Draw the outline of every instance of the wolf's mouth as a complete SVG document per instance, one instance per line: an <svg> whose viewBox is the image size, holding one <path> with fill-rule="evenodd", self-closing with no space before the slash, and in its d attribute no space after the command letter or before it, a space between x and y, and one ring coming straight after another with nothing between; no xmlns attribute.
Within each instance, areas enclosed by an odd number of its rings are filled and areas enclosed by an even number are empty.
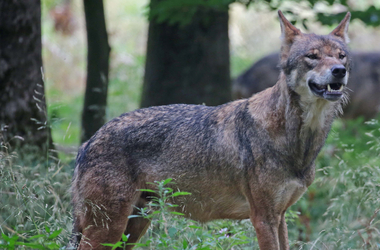
<svg viewBox="0 0 380 250"><path fill-rule="evenodd" d="M316 95L330 101L336 101L342 97L344 85L341 83L339 83L319 84L311 80L308 83L310 90Z"/></svg>

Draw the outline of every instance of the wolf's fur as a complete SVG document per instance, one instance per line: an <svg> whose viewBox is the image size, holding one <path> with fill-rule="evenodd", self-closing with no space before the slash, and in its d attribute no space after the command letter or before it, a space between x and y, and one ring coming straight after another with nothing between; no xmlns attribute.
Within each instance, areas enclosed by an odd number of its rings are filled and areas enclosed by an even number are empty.
<svg viewBox="0 0 380 250"><path fill-rule="evenodd" d="M73 245L78 244L80 249L106 249L100 243L114 243L120 240L122 233L130 234L129 243L137 242L144 233L150 222L142 218L132 218L128 220L128 216L137 212L135 207L142 207L149 202L149 194L138 190L152 187L146 183L173 177L176 184L174 188L193 194L174 201L179 205L178 210L190 218L204 222L216 219L245 219L250 218L256 230L260 249L288 249L287 228L284 215L287 208L297 201L314 179L314 161L324 143L333 120L344 98L335 98L325 91L326 96L316 96L307 83L313 81L320 87L332 82L340 82L340 87L347 83L348 74L337 79L332 76L333 68L337 66L349 69L349 56L345 41L349 18L349 14L331 34L324 36L302 33L288 22L279 11L283 38L281 61L282 72L278 82L275 86L249 98L214 107L198 105L175 105L147 108L124 114L103 126L79 151L72 185L74 213ZM318 59L304 57L311 53L317 55ZM346 58L338 58L344 53ZM326 100L333 98L335 102Z"/></svg>

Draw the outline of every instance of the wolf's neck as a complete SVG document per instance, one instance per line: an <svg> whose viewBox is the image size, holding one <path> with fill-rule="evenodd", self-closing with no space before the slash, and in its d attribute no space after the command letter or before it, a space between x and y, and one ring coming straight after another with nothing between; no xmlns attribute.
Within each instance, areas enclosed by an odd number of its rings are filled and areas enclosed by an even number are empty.
<svg viewBox="0 0 380 250"><path fill-rule="evenodd" d="M323 130L330 128L332 122L340 106L340 103L333 103L320 98L306 97L299 95L289 88L286 83L285 76L281 74L280 79L274 87L270 89L265 102L262 104L269 107L271 114L265 114L271 117L282 117L283 121L279 121L287 127L292 127L293 132L295 123L299 124L299 132L308 131L319 133ZM272 121L275 122L280 122L278 121Z"/></svg>
<svg viewBox="0 0 380 250"><path fill-rule="evenodd" d="M285 154L303 156L296 159L301 161L294 164L300 167L311 164L324 143L331 126L335 113L334 106L324 106L318 102L314 103L306 102L309 100L303 100L301 96L290 90L286 83L281 80L274 86L249 99L250 105L250 112L253 117L267 133L271 139L275 148L280 149L286 149Z"/></svg>

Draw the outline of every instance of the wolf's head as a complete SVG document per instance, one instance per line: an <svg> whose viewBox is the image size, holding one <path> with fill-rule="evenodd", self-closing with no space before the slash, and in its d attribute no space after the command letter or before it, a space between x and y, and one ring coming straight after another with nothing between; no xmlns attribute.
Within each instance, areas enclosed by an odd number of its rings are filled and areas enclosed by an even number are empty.
<svg viewBox="0 0 380 250"><path fill-rule="evenodd" d="M347 84L350 67L350 57L347 45L349 41L347 33L351 13L347 13L345 17L342 21L331 33L327 35L305 34L291 24L284 16L281 11L278 12L280 19L282 36L281 59L280 65L286 77L286 82L291 89L301 96L301 99L312 102L323 99L329 101L336 101L344 97L344 90Z"/></svg>

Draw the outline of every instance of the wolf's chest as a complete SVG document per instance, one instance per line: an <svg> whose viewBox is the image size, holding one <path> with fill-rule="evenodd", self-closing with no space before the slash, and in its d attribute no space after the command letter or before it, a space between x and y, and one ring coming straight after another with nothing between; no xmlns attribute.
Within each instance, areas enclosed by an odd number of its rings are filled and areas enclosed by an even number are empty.
<svg viewBox="0 0 380 250"><path fill-rule="evenodd" d="M280 186L276 192L274 199L275 201L274 203L279 211L283 210L283 211L296 202L304 193L307 189L307 187L306 183L297 179L296 179L289 181Z"/></svg>

